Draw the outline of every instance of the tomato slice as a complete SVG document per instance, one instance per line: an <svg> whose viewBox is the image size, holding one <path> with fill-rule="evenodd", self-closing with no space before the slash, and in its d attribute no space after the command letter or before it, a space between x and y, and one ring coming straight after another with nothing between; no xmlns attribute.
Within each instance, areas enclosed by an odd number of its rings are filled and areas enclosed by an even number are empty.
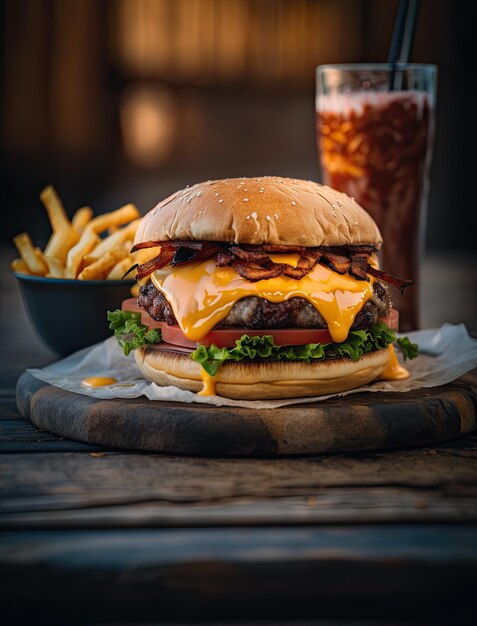
<svg viewBox="0 0 477 626"><path fill-rule="evenodd" d="M141 314L141 322L146 325L150 328L161 328L166 323L159 321L157 321L150 317L148 313L145 310L138 306L136 298L132 297L123 301L121 307L122 310Z"/></svg>
<svg viewBox="0 0 477 626"><path fill-rule="evenodd" d="M163 340L167 343L187 348L196 348L199 344L209 347L212 343L219 347L233 347L236 341L243 335L256 336L271 335L276 345L304 345L310 343L331 343L332 339L328 330L299 328L261 329L232 328L218 329L213 330L198 342L189 340L184 334L178 325L169 325L165 322L152 319L147 312L138 306L135 298L131 298L124 301L122 305L122 310L141 313L141 322L151 328L160 328ZM379 318L383 322L393 329L397 331L398 321L398 312L394 308L386 318Z"/></svg>
<svg viewBox="0 0 477 626"><path fill-rule="evenodd" d="M387 316L383 318L379 318L379 321L385 324L391 329L397 332L399 331L399 311L393 308L392 308Z"/></svg>
<svg viewBox="0 0 477 626"><path fill-rule="evenodd" d="M233 347L236 341L243 335L256 336L271 335L276 345L302 345L310 343L331 343L332 340L328 330L297 328L263 329L229 328L213 330L198 342L189 340L184 334L178 325L168 325L164 322L154 320L142 309L138 306L135 298L131 298L124 301L122 305L122 310L141 313L141 322L151 328L161 328L163 340L168 343L189 348L195 348L199 343L207 347L214 343L217 347Z"/></svg>

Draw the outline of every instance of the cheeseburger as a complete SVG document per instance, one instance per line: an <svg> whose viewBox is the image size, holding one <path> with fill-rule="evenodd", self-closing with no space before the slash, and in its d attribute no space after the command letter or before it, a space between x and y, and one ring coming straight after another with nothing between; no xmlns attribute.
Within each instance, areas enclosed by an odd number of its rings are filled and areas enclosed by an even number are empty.
<svg viewBox="0 0 477 626"><path fill-rule="evenodd" d="M126 353L134 348L137 365L146 378L162 386L172 386L206 395L215 394L234 399L263 399L308 397L342 392L381 379L395 380L409 375L396 359L394 348L397 312L392 311L388 283L402 290L412 283L386 274L379 269L377 253L382 244L381 234L371 216L347 195L311 181L274 177L213 180L179 191L157 205L141 220L132 251L137 255L136 276L141 285L138 299L125 301L122 311L109 313L110 323ZM397 340L406 358L415 356L418 348L406 338Z"/></svg>

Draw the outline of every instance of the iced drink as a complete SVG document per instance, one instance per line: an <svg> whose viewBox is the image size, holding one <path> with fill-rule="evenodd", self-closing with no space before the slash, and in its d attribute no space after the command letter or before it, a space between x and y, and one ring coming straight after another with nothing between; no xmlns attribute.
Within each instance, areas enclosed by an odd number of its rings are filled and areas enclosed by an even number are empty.
<svg viewBox="0 0 477 626"><path fill-rule="evenodd" d="M410 278L416 281L416 287L409 289L403 297L397 291L392 294L393 303L400 311L401 331L418 327L419 258L428 187L428 177L432 138L432 114L431 102L427 93L415 91L384 92L319 95L317 101L317 132L324 182L352 197L372 215L380 229L384 240L382 265L385 270L401 278Z"/></svg>

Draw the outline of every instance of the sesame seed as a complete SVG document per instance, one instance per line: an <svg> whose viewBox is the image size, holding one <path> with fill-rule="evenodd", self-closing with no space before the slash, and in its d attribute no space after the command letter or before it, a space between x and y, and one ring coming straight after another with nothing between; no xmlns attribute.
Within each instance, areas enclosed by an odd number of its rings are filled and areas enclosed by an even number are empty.
<svg viewBox="0 0 477 626"><path fill-rule="evenodd" d="M219 203L223 203L223 199L219 199L218 201Z"/></svg>
<svg viewBox="0 0 477 626"><path fill-rule="evenodd" d="M344 206L343 205L340 201L337 201L337 205L340 207Z"/></svg>
<svg viewBox="0 0 477 626"><path fill-rule="evenodd" d="M265 192L264 191L264 188L260 188L259 191L261 193Z"/></svg>
<svg viewBox="0 0 477 626"><path fill-rule="evenodd" d="M188 198L187 198L186 202L189 203L190 203L192 198L190 197Z"/></svg>
<svg viewBox="0 0 477 626"><path fill-rule="evenodd" d="M296 202L295 201L291 201L291 203L294 207L296 204Z"/></svg>
<svg viewBox="0 0 477 626"><path fill-rule="evenodd" d="M254 211L251 215L252 218L255 219L257 218L257 213L255 212Z"/></svg>
<svg viewBox="0 0 477 626"><path fill-rule="evenodd" d="M268 221L272 220L271 219L271 218L268 214L266 217L267 222Z"/></svg>
<svg viewBox="0 0 477 626"><path fill-rule="evenodd" d="M186 189L190 187L189 183L187 186L186 184Z"/></svg>
<svg viewBox="0 0 477 626"><path fill-rule="evenodd" d="M217 193L216 191L215 196L219 196L220 195L218 191Z"/></svg>
<svg viewBox="0 0 477 626"><path fill-rule="evenodd" d="M333 210L334 209L338 208L338 205L334 203L332 205Z"/></svg>
<svg viewBox="0 0 477 626"><path fill-rule="evenodd" d="M274 214L274 218L277 220L279 218L278 214Z"/></svg>
<svg viewBox="0 0 477 626"><path fill-rule="evenodd" d="M248 202L250 200L248 198L244 198L243 200L244 202Z"/></svg>
<svg viewBox="0 0 477 626"><path fill-rule="evenodd" d="M202 191L198 191L197 194L197 196L200 196L202 193Z"/></svg>
<svg viewBox="0 0 477 626"><path fill-rule="evenodd" d="M250 217L252 216L248 215L246 217L247 220L250 220Z"/></svg>
<svg viewBox="0 0 477 626"><path fill-rule="evenodd" d="M360 222L356 221L353 223L357 226L360 224L358 223Z"/></svg>

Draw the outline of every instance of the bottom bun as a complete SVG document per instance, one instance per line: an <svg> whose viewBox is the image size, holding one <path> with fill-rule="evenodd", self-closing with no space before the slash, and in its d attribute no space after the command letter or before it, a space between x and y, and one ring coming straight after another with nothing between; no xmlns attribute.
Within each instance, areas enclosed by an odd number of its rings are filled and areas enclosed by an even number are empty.
<svg viewBox="0 0 477 626"><path fill-rule="evenodd" d="M359 361L342 358L311 363L292 361L271 362L259 361L227 361L222 364L214 378L216 385L216 394L230 399L249 400L295 398L325 395L343 392L369 383L380 377L389 361L389 351L384 349L364 355ZM154 346L144 346L135 351L136 362L144 377L161 386L173 386L193 392L199 392L203 386L201 374L202 368L198 363L191 359L189 354L161 350L160 345Z"/></svg>

